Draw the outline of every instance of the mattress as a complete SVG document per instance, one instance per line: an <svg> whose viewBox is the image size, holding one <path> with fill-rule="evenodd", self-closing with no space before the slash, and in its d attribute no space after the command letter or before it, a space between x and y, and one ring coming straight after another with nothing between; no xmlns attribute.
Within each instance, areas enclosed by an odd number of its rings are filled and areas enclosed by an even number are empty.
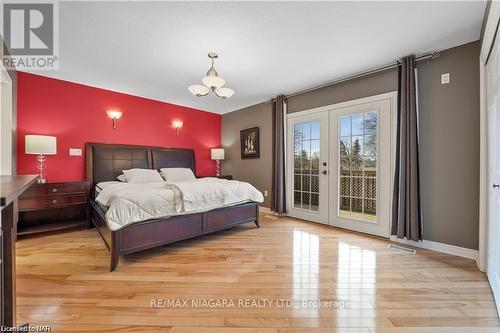
<svg viewBox="0 0 500 333"><path fill-rule="evenodd" d="M101 182L95 185L94 190L95 190L94 194L95 192L94 198L96 198L103 189L108 186L113 184L120 183L122 183L118 181L108 181L104 182ZM105 213L108 209L108 206L103 205L96 201L96 202L101 208Z"/></svg>
<svg viewBox="0 0 500 333"><path fill-rule="evenodd" d="M247 202L263 203L263 195L253 186L244 182L213 178L204 178L194 180L171 183L164 182L146 183L128 183L113 181L96 184L96 201L105 212L105 219L108 226L111 230L118 230L130 224L165 217L202 212Z"/></svg>

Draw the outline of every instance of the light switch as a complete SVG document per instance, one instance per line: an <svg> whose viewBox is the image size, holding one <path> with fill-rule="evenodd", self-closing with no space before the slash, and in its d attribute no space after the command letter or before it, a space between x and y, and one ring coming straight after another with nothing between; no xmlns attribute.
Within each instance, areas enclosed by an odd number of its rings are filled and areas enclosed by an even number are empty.
<svg viewBox="0 0 500 333"><path fill-rule="evenodd" d="M82 156L82 149L70 148L69 151L69 155L72 156Z"/></svg>
<svg viewBox="0 0 500 333"><path fill-rule="evenodd" d="M267 197L268 196L268 192L266 189L264 192L264 196Z"/></svg>
<svg viewBox="0 0 500 333"><path fill-rule="evenodd" d="M441 84L448 84L450 81L450 74L448 73L446 73L441 75Z"/></svg>

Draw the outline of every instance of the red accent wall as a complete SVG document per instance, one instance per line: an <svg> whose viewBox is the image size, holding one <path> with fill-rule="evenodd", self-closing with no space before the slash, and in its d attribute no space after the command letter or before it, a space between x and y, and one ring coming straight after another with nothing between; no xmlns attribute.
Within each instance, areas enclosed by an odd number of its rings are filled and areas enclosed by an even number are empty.
<svg viewBox="0 0 500 333"><path fill-rule="evenodd" d="M215 164L210 158L210 149L221 145L221 116L212 113L83 85L26 73L18 72L17 105L17 174L29 174L36 173L36 156L25 154L24 135L29 134L52 135L57 137L57 155L47 157L47 178L49 182L80 180L85 179L85 153L84 146L86 142L118 143L195 149L197 175L215 175ZM117 121L117 128L113 130L112 121L106 114L107 109L116 109L123 112L122 118ZM173 120L183 120L183 126L178 137L172 125ZM69 156L69 148L82 148L82 156Z"/></svg>

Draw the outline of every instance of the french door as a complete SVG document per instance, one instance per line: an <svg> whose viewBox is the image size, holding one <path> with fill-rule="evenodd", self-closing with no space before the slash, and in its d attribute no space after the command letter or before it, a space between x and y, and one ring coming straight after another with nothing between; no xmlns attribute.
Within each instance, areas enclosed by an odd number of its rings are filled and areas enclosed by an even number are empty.
<svg viewBox="0 0 500 333"><path fill-rule="evenodd" d="M394 102L394 94L385 94L380 96L344 103L315 111L289 115L287 124L288 188L288 212L290 216L389 238L390 208L393 146L392 142L393 130L392 109Z"/></svg>
<svg viewBox="0 0 500 333"><path fill-rule="evenodd" d="M380 101L343 107L334 110L330 115L331 126L330 145L332 172L330 178L330 191L332 195L330 199L330 225L389 238L391 183L391 132L391 101L387 99Z"/></svg>
<svg viewBox="0 0 500 333"><path fill-rule="evenodd" d="M329 133L328 112L325 111L299 117L288 119L287 130L288 146L287 144L288 168L287 186L288 190L287 197L289 198L288 207L288 212L290 216L321 223L328 224L328 172L329 168L328 147Z"/></svg>

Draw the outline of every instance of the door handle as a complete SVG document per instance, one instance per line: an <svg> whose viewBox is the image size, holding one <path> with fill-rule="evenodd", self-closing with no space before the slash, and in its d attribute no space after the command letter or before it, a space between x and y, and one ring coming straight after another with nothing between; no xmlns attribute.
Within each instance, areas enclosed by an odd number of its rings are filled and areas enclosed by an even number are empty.
<svg viewBox="0 0 500 333"><path fill-rule="evenodd" d="M326 175L328 172L325 170L323 170L322 173L324 175Z"/></svg>
<svg viewBox="0 0 500 333"><path fill-rule="evenodd" d="M492 187L495 188L500 188L500 184L493 184Z"/></svg>

